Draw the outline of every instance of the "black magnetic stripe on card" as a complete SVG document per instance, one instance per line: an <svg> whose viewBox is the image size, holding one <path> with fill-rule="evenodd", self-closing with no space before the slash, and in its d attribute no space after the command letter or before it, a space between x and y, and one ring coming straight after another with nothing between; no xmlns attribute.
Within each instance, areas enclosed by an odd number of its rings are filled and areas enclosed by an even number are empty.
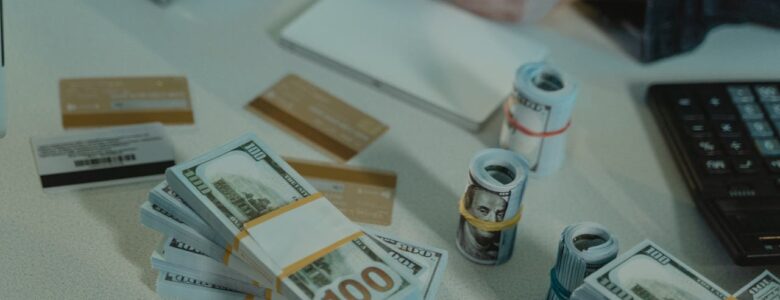
<svg viewBox="0 0 780 300"><path fill-rule="evenodd" d="M47 175L40 176L41 181L43 188L63 186L80 184L132 178L156 175L161 175L165 173L166 169L175 165L175 161L165 161L163 162L151 163L98 169Z"/></svg>

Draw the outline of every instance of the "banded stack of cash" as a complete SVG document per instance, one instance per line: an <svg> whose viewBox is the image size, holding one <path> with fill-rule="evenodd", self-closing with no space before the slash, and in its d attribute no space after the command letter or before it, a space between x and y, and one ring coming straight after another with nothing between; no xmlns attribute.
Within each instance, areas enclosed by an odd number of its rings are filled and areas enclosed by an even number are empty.
<svg viewBox="0 0 780 300"><path fill-rule="evenodd" d="M327 216L339 210L327 208L328 203L316 202L322 197L301 177L253 135L246 135L193 161L169 169L167 180L150 191L149 200L141 206L141 223L166 235L166 239L160 248L152 254L152 266L159 271L158 292L163 297L185 298L240 297L303 299L323 298L342 299L354 298L433 299L446 267L447 253L439 249L421 246L399 240L384 234L364 231L352 223L343 224L342 216ZM312 226L318 226L319 233L326 235L339 230L358 228L358 234L348 236L344 243L330 247L314 259L297 261L291 272L288 262L278 260L280 251L292 252L316 246L299 228L312 231ZM302 219L306 212L303 207L318 205L316 218ZM267 221L268 225L252 227L248 224L259 219ZM310 201L291 208L297 201ZM259 227L264 235L252 232ZM312 250L306 257L316 256ZM263 243L257 241L259 235Z"/></svg>
<svg viewBox="0 0 780 300"><path fill-rule="evenodd" d="M584 284L575 290L570 299L592 300L597 299L674 299L685 300L689 299L708 300L723 300L730 296L727 292L649 240L645 240L613 261L587 277Z"/></svg>

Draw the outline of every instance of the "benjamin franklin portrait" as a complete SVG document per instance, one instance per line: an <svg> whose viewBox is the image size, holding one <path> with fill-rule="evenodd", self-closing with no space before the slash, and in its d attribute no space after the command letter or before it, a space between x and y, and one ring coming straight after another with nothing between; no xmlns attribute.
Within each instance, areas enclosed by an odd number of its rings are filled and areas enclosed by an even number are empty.
<svg viewBox="0 0 780 300"><path fill-rule="evenodd" d="M488 263L497 260L501 233L500 231L493 232L481 230L474 227L463 218L461 218L458 234L458 241L460 248L474 259ZM466 209L471 215L480 220L491 222L502 222L507 208L507 202L497 195L477 186L471 185L467 191L463 201Z"/></svg>

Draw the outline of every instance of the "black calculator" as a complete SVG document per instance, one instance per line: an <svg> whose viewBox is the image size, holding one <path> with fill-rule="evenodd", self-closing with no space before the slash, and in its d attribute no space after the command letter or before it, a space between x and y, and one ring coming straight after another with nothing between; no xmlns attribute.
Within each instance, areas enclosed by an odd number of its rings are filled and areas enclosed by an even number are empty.
<svg viewBox="0 0 780 300"><path fill-rule="evenodd" d="M757 265L780 264L780 82L724 82L720 83L656 84L648 89L647 100L651 107L681 170L698 208L721 240L736 263L742 265Z"/></svg>

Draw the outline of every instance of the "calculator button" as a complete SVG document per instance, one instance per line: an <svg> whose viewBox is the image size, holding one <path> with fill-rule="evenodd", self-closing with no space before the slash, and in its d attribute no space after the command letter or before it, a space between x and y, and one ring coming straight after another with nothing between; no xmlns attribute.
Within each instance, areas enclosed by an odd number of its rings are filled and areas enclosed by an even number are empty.
<svg viewBox="0 0 780 300"><path fill-rule="evenodd" d="M772 159L768 159L767 161L767 165L769 169L772 173L776 173L780 174L780 158L774 158Z"/></svg>
<svg viewBox="0 0 780 300"><path fill-rule="evenodd" d="M747 104L737 104L737 108L743 120L759 120L763 119L764 115L759 105L754 103L749 103Z"/></svg>
<svg viewBox="0 0 780 300"><path fill-rule="evenodd" d="M751 197L757 195L755 188L749 184L743 183L735 183L737 184L732 184L728 186L728 190L729 196L733 198L742 197Z"/></svg>
<svg viewBox="0 0 780 300"><path fill-rule="evenodd" d="M780 103L764 103L764 106L768 114L770 119L780 119Z"/></svg>
<svg viewBox="0 0 780 300"><path fill-rule="evenodd" d="M758 148L762 155L767 156L780 156L780 141L774 138L760 138L755 140L757 148Z"/></svg>
<svg viewBox="0 0 780 300"><path fill-rule="evenodd" d="M710 174L726 174L731 172L729 164L726 160L722 159L708 159L703 161L703 166L705 171Z"/></svg>
<svg viewBox="0 0 780 300"><path fill-rule="evenodd" d="M732 137L741 136L740 132L737 127L736 123L731 121L721 121L723 122L718 122L716 126L717 126L716 130L720 136L727 137Z"/></svg>
<svg viewBox="0 0 780 300"><path fill-rule="evenodd" d="M706 139L700 139L696 140L695 145L696 150L700 155L711 156L717 155L721 152L720 148L713 139L709 139L705 138Z"/></svg>
<svg viewBox="0 0 780 300"><path fill-rule="evenodd" d="M755 101L753 94L749 86L745 85L731 85L727 87L727 89L729 94L733 102L738 104L747 103L751 103Z"/></svg>
<svg viewBox="0 0 780 300"><path fill-rule="evenodd" d="M749 145L746 140L739 138L732 138L730 139L724 139L724 143L725 147L727 153L731 155L744 155L752 153Z"/></svg>
<svg viewBox="0 0 780 300"><path fill-rule="evenodd" d="M759 99L762 102L780 102L780 92L777 87L778 86L772 85L755 85L755 89Z"/></svg>
<svg viewBox="0 0 780 300"><path fill-rule="evenodd" d="M688 97L681 97L677 99L675 109L682 119L687 120L704 120L704 115L700 107L696 104L692 98Z"/></svg>
<svg viewBox="0 0 780 300"><path fill-rule="evenodd" d="M710 136L711 134L710 128L708 124L702 121L687 121L684 126L687 133L692 136L697 137L703 137Z"/></svg>
<svg viewBox="0 0 780 300"><path fill-rule="evenodd" d="M768 122L764 121L750 121L746 124L750 132L751 136L756 137L772 137L773 133L771 126Z"/></svg>
<svg viewBox="0 0 780 300"><path fill-rule="evenodd" d="M758 172L759 168L758 163L755 159L751 158L737 158L733 160L734 167L738 173L749 174Z"/></svg>
<svg viewBox="0 0 780 300"><path fill-rule="evenodd" d="M719 120L732 120L736 119L735 112L731 106L729 102L720 97L712 96L714 97L709 97L704 101L704 105L705 109L712 119Z"/></svg>

